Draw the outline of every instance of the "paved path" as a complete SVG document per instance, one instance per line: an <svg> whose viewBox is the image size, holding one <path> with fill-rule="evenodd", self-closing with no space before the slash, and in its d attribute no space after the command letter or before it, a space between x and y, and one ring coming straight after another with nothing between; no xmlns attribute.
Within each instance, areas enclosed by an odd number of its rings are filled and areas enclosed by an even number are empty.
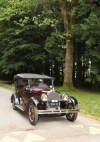
<svg viewBox="0 0 100 142"><path fill-rule="evenodd" d="M44 117L44 116L39 119L39 121L36 126L32 126L29 122L28 120L28 116L26 112L18 111L14 111L10 102L10 97L12 92L4 89L0 88L0 142L44 142L100 142L100 121L95 120L90 118L85 117L85 116L80 115L79 114L77 119L75 122L71 122L67 121L65 117L50 116Z"/></svg>

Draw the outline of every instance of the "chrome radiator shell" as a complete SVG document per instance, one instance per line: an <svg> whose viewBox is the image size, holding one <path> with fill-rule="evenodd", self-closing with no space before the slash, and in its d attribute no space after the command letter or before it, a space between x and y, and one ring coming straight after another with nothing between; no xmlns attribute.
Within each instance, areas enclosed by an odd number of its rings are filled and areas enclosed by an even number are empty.
<svg viewBox="0 0 100 142"><path fill-rule="evenodd" d="M60 101L59 103L60 99L60 94L57 92L53 92L55 91L51 92L50 92L47 94L48 96L47 108L55 108L60 106ZM58 103L58 106L53 106L49 105L52 103L50 102L54 102Z"/></svg>

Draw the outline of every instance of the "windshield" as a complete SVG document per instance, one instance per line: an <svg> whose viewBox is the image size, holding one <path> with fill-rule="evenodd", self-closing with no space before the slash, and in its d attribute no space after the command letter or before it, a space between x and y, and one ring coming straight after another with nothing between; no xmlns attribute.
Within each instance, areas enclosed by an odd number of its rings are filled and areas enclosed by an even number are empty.
<svg viewBox="0 0 100 142"><path fill-rule="evenodd" d="M32 79L18 79L17 82L17 86L22 86L25 88L23 89L30 88L52 88L53 87L52 84L53 86L52 81L51 79L36 79L30 78Z"/></svg>
<svg viewBox="0 0 100 142"><path fill-rule="evenodd" d="M49 79L38 79L36 80L37 86L37 87L42 88L50 88L51 85L52 87L52 81Z"/></svg>

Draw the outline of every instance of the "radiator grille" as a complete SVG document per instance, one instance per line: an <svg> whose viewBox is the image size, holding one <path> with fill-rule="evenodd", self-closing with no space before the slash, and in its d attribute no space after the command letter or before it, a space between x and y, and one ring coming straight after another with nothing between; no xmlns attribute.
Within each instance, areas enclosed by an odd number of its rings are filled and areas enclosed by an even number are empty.
<svg viewBox="0 0 100 142"><path fill-rule="evenodd" d="M52 101L58 101L58 104L59 104L59 101L60 101L60 94L56 92L51 92L48 94L48 107L54 108L57 107L57 106L51 106L51 103ZM58 106L60 106L58 105Z"/></svg>
<svg viewBox="0 0 100 142"><path fill-rule="evenodd" d="M56 92L50 92L48 95L48 101L56 100L60 101L60 94Z"/></svg>

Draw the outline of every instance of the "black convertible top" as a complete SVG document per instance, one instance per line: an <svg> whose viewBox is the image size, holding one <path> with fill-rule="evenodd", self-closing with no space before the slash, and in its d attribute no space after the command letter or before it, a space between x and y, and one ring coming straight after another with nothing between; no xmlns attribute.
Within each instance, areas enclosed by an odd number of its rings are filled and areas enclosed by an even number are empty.
<svg viewBox="0 0 100 142"><path fill-rule="evenodd" d="M16 75L15 74L14 79L20 78L27 79L33 78L36 79L41 79L39 78L44 79L53 79L55 78L45 75L38 74L28 73L20 73Z"/></svg>

